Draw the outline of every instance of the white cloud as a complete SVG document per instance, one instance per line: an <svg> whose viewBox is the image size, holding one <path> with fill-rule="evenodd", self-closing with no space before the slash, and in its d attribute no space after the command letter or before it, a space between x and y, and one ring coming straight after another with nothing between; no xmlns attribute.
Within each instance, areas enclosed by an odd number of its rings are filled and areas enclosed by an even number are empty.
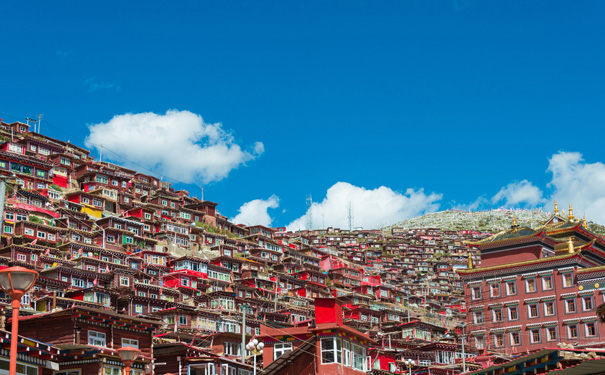
<svg viewBox="0 0 605 375"><path fill-rule="evenodd" d="M527 180L521 180L523 181L510 183L506 186L501 188L497 194L493 196L491 200L493 204L504 201L504 206L512 206L525 205L530 207L534 207L544 202L542 191Z"/></svg>
<svg viewBox="0 0 605 375"><path fill-rule="evenodd" d="M140 165L160 175L188 183L198 180L206 183L223 179L233 170L246 162L260 156L264 151L264 145L260 142L255 143L250 152L243 150L234 140L231 134L223 129L221 123L209 124L205 123L201 116L188 111L168 110L166 114L144 113L116 115L109 122L89 125L90 133L85 140L85 145L90 148L109 150L122 156L125 160L110 152L104 152L103 155L123 164L140 170Z"/></svg>
<svg viewBox="0 0 605 375"><path fill-rule="evenodd" d="M422 190L407 189L404 195L384 186L370 190L343 182L339 182L328 189L326 196L321 203L313 203L305 215L295 220L287 226L288 230L308 229L310 214L312 220L311 224L313 228L333 226L345 229L349 229L349 205L352 207L353 227L377 228L428 212L435 212L439 207L438 201L442 198L441 194L432 193L428 195Z"/></svg>
<svg viewBox="0 0 605 375"><path fill-rule="evenodd" d="M270 227L273 220L267 211L270 208L274 209L279 207L279 198L273 194L269 199L265 200L260 199L256 199L243 204L238 211L239 212L231 221L236 224L255 225L262 225Z"/></svg>
<svg viewBox="0 0 605 375"><path fill-rule="evenodd" d="M550 157L548 171L552 173L552 179L548 186L554 189L550 200L551 210L553 200L556 199L561 207L567 209L567 204L572 203L574 210L574 214L580 218L584 213L589 220L605 223L605 166L602 162L590 163L585 163L580 152L559 152Z"/></svg>

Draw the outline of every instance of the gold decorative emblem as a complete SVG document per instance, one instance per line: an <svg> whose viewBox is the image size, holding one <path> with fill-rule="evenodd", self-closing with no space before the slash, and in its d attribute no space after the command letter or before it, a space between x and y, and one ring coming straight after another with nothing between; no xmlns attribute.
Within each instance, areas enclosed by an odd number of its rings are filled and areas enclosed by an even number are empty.
<svg viewBox="0 0 605 375"><path fill-rule="evenodd" d="M581 291L585 288L583 286L579 286L578 290L579 289Z"/></svg>
<svg viewBox="0 0 605 375"><path fill-rule="evenodd" d="M595 283L594 286L595 288L599 288L600 285L597 283Z"/></svg>

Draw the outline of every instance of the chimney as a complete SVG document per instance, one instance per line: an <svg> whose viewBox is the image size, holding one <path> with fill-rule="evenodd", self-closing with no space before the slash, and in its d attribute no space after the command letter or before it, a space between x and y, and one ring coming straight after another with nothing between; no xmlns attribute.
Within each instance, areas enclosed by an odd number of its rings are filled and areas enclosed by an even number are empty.
<svg viewBox="0 0 605 375"><path fill-rule="evenodd" d="M315 316L316 324L329 323L335 323L339 325L343 325L343 316L342 307L340 303L336 299L332 298L315 298Z"/></svg>

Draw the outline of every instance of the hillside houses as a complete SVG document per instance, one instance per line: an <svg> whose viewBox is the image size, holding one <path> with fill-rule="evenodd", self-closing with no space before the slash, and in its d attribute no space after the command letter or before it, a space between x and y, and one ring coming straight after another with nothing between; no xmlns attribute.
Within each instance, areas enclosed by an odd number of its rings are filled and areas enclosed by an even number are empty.
<svg viewBox="0 0 605 375"><path fill-rule="evenodd" d="M134 373L142 373L146 367L153 373L198 371L205 374L246 375L252 373L252 353L241 363L241 336L247 341L283 329L297 338L311 334L319 354L325 338L318 328L316 300L333 309L339 316L330 321L330 330L349 336L348 345L361 339L352 362L345 362L333 347L333 366L342 365L354 372L406 370L403 361L409 353L425 358L416 370L420 373L440 364L435 359L447 357L447 364L455 367L451 355L428 353L430 343L445 341L451 354L457 351L456 335L444 336L459 324L465 310L462 284L455 270L467 268L469 256L477 266L481 261L477 251L469 251L463 241L478 241L486 236L473 232L442 231L437 228L392 229L389 234L376 229L346 231L336 228L289 232L285 229L233 223L219 213L220 203L198 199L162 180L116 164L95 161L88 150L32 132L24 124L0 122L0 137L6 138L0 153L0 174L8 178L0 250L0 268L18 265L37 270L41 274L34 288L24 299L23 315L31 316L27 333L34 339L42 332L35 327L54 321L66 326L75 322L81 329L56 337L44 331L44 342L70 349L56 360L63 371L79 371L80 375L121 367L114 350L135 340L147 348ZM280 356L309 345L306 341L283 346L273 337L267 341ZM277 355L257 357L259 366L275 370ZM388 337L390 350L373 358L369 353ZM68 359L83 352L90 361L85 366ZM110 336L114 329L132 333L117 337ZM187 364L175 365L178 357L187 355ZM103 321L96 331L88 326ZM349 358L351 346L342 358ZM414 334L406 334L413 325Z"/></svg>

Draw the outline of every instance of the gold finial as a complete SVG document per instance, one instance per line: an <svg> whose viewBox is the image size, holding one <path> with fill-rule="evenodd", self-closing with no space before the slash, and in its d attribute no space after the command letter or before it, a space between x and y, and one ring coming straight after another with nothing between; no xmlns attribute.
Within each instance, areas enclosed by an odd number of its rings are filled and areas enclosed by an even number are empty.
<svg viewBox="0 0 605 375"><path fill-rule="evenodd" d="M559 211L558 204L555 198L554 205L554 214L557 215L558 215Z"/></svg>
<svg viewBox="0 0 605 375"><path fill-rule="evenodd" d="M569 209L568 216L570 220L570 221L574 221L575 218L573 214L573 209L571 203L569 205Z"/></svg>
<svg viewBox="0 0 605 375"><path fill-rule="evenodd" d="M474 265L472 257L472 254L469 250L468 257L468 267L466 268L471 269L475 268L474 267Z"/></svg>
<svg viewBox="0 0 605 375"><path fill-rule="evenodd" d="M585 215L583 216L582 225L583 227L588 228L587 225L587 221Z"/></svg>
<svg viewBox="0 0 605 375"><path fill-rule="evenodd" d="M571 237L569 237L568 240L568 253L573 254L574 252L574 248L573 241Z"/></svg>
<svg viewBox="0 0 605 375"><path fill-rule="evenodd" d="M513 222L512 227L514 228L518 227L517 221L514 215L513 217Z"/></svg>

